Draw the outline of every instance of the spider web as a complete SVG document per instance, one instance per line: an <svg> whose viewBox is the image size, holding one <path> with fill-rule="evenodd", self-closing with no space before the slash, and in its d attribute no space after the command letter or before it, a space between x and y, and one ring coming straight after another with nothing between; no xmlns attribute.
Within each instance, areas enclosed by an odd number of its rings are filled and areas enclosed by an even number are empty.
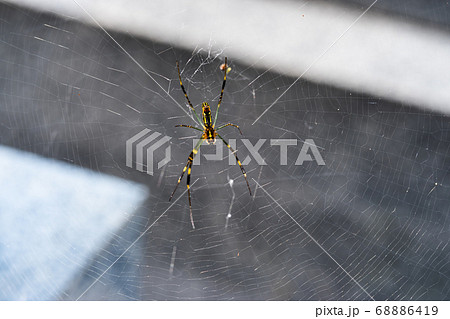
<svg viewBox="0 0 450 319"><path fill-rule="evenodd" d="M84 25L72 19L2 5L0 16L2 57L1 143L92 170L145 184L152 194L124 227L87 262L88 266L56 299L195 300L203 299L282 300L421 300L448 300L450 296L449 211L450 124L447 117L359 92L343 90L299 79L256 124L251 124L295 79L235 62L229 57L230 69L218 123L235 123L241 127L245 137L254 144L260 139L267 139L259 153L267 165L259 165L239 139L238 131L231 127L223 130L224 139L236 139L239 159L252 158L246 167L253 194L249 195L239 167L228 165L228 153L222 161L207 161L203 155L214 153L213 146L201 146L201 166L193 166L191 193L195 230L190 226L188 202L183 180L172 204L168 199L192 149L192 138L199 138L199 132L174 126L178 124L196 125L182 110L189 111L178 82L175 61L179 59L184 84L198 113L201 102L209 101L214 115L223 78L219 66L223 63L224 53L203 47L187 53L167 44L146 41L127 34L111 33L113 40L99 28ZM171 137L171 162L151 176L125 166L125 141L146 128ZM327 165L321 166L314 161L295 166L304 139L314 139ZM280 149L269 144L269 139L296 139L299 145L288 147L287 165L280 165ZM146 70L148 75L118 47L117 42Z"/></svg>

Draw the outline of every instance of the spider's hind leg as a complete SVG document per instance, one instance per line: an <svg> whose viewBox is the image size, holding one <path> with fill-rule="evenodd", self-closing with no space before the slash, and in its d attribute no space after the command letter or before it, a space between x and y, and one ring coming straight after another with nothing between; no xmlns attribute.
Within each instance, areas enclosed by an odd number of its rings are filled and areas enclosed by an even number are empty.
<svg viewBox="0 0 450 319"><path fill-rule="evenodd" d="M239 132L242 136L242 131L240 129L238 125L232 123L228 123L228 124L223 125L217 128L217 131L223 128L230 126L236 127L239 131Z"/></svg>
<svg viewBox="0 0 450 319"><path fill-rule="evenodd" d="M199 131L203 132L203 130L199 128L189 125L179 124L181 125L177 125L174 127L182 127L194 129Z"/></svg>

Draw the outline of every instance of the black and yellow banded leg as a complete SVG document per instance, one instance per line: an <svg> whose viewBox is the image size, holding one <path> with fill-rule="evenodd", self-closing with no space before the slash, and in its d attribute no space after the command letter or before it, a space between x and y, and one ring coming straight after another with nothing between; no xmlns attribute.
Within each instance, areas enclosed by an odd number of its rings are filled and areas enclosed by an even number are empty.
<svg viewBox="0 0 450 319"><path fill-rule="evenodd" d="M175 193L187 169L188 171L187 184L188 194L189 204L190 208L191 222L194 229L195 227L193 222L191 204L190 189L189 182L190 184L191 165L192 167L193 160L199 149L204 140L203 137L202 139L198 141L196 145L190 154L186 165L183 170L177 182L177 184L169 199L170 202Z"/></svg>
<svg viewBox="0 0 450 319"><path fill-rule="evenodd" d="M177 125L174 127L184 127L193 129L203 132L203 130L199 128L189 125Z"/></svg>
<svg viewBox="0 0 450 319"><path fill-rule="evenodd" d="M227 71L226 73L226 71L228 67L227 62L227 57L225 57L225 59L224 78L222 86L219 100L216 112L214 121L213 126L215 126L217 119L219 111L220 106L222 101L224 90L226 82Z"/></svg>
<svg viewBox="0 0 450 319"><path fill-rule="evenodd" d="M250 187L247 179L247 175L245 170L238 158L236 154L236 152L218 133L217 135L225 144L231 151L234 155L236 159L238 164L240 167L245 179L250 195L252 195Z"/></svg>
<svg viewBox="0 0 450 319"><path fill-rule="evenodd" d="M189 98L188 97L187 93L182 82L180 70L179 66L179 62L177 60L176 62L178 73L180 85L184 94L189 105L193 111L200 125L201 125L202 122L199 117L195 110L195 109L192 104Z"/></svg>
<svg viewBox="0 0 450 319"><path fill-rule="evenodd" d="M224 125L223 125L216 129L216 131L217 131L228 126L232 126L237 128L242 136L242 133L238 125L232 124L233 123L229 123Z"/></svg>
<svg viewBox="0 0 450 319"><path fill-rule="evenodd" d="M188 167L187 184L188 199L189 203L190 215L191 224L193 228L194 229L195 229L194 220L193 222L192 207L191 203L190 186L190 180L191 174L192 160Z"/></svg>

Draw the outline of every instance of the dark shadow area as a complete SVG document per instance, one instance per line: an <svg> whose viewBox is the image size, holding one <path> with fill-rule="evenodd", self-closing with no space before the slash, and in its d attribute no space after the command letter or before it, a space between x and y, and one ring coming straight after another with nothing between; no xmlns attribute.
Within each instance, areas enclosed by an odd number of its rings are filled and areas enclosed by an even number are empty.
<svg viewBox="0 0 450 319"><path fill-rule="evenodd" d="M437 0L419 0L397 1L384 1L378 0L373 6L372 10L377 10L386 14L394 15L399 19L413 21L420 24L427 24L442 28L448 31L450 26L450 5L447 1ZM369 7L375 0L340 0L336 1L324 0L323 1L335 3L339 3L343 5L351 5L359 7L362 9Z"/></svg>

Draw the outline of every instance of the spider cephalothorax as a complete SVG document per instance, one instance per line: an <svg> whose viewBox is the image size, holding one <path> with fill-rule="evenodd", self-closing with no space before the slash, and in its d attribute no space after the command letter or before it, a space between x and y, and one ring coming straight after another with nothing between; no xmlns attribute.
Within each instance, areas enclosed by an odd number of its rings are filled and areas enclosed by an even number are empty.
<svg viewBox="0 0 450 319"><path fill-rule="evenodd" d="M249 191L251 196L250 187L247 178L246 172L238 158L235 151L231 147L217 132L221 129L228 126L233 126L237 128L242 135L240 128L236 125L231 123L225 124L215 129L218 113L222 100L226 81L226 77L228 68L224 66L224 78L216 112L215 115L214 121L212 121L211 109L207 102L202 102L202 119L200 119L188 97L187 93L182 83L180 70L178 61L176 61L180 85L188 103L194 114L198 123L202 128L189 125L177 125L177 127L185 127L194 129L202 132L201 138L189 155L187 163L182 172L179 178L176 186L169 199L170 202L186 170L188 170L187 181L187 186L190 212L190 216L192 227L195 228L192 215L192 211L190 191L190 177L193 160L204 140L209 144L214 144L218 136L230 150L236 158L237 162L240 167L245 179ZM226 57L224 65L227 66L227 59Z"/></svg>

